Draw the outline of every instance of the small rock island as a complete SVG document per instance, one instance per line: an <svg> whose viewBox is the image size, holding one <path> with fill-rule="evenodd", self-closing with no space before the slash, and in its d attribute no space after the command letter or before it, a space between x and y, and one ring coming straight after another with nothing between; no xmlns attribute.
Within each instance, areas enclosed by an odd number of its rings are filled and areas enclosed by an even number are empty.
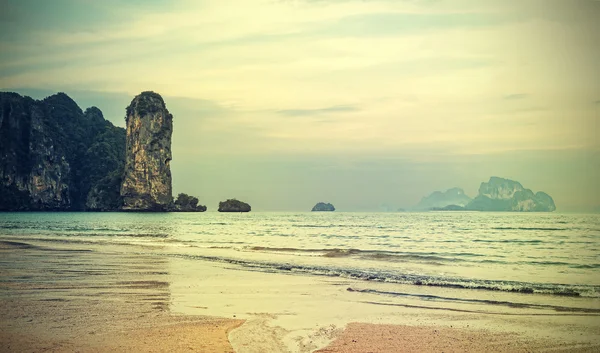
<svg viewBox="0 0 600 353"><path fill-rule="evenodd" d="M190 196L184 193L180 193L174 203L171 211L178 212L205 212L207 209L207 207L203 205L198 205L199 200L196 197Z"/></svg>
<svg viewBox="0 0 600 353"><path fill-rule="evenodd" d="M248 204L244 202L240 201L236 199L228 199L227 201L223 201L219 203L219 206L218 211L221 212L250 212L252 207Z"/></svg>
<svg viewBox="0 0 600 353"><path fill-rule="evenodd" d="M335 207L330 203L318 202L312 209L313 212L317 211L321 212L322 211L335 211Z"/></svg>

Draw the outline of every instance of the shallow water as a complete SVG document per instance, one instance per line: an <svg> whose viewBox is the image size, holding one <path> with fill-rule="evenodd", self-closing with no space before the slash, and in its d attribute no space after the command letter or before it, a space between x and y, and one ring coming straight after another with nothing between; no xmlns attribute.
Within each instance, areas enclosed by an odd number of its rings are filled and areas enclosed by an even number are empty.
<svg viewBox="0 0 600 353"><path fill-rule="evenodd" d="M478 289L482 293L525 293L531 295L526 304L534 308L581 312L585 310L597 311L600 307L600 215L448 212L409 213L265 213L227 214L209 212L205 213L0 213L0 245L18 250L34 246L46 249L57 247L84 250L99 246L127 253L144 254L160 254L168 257L235 265L239 271L276 272L357 280L361 285L351 290L372 295L413 299L419 296L421 301L458 304L468 302L510 306L516 305L514 297L483 299L422 294L420 288L455 288ZM395 283L403 286L403 290L377 287L377 283ZM0 266L6 268L11 265L1 261ZM567 305L559 305L571 298Z"/></svg>

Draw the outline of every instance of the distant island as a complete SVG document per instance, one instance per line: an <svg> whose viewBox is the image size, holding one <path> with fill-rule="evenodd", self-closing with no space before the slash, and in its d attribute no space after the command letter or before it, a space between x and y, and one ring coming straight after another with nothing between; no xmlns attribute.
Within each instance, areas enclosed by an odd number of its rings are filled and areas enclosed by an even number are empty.
<svg viewBox="0 0 600 353"><path fill-rule="evenodd" d="M219 204L218 211L221 212L250 212L252 207L248 204L244 202L240 201L236 199L228 199L228 200L220 202Z"/></svg>
<svg viewBox="0 0 600 353"><path fill-rule="evenodd" d="M10 92L0 92L0 157L0 211L135 211L158 212L206 212L206 206L198 205L198 198L182 193L173 201L170 164L172 157L171 147L173 128L173 118L159 93L147 91L135 96L126 110L126 129L115 126L105 119L101 111L94 106L83 111L66 93L57 93L39 101ZM551 212L557 209L551 196L544 192L534 192L523 187L519 182L498 177L491 177L488 182L481 183L477 196L472 199L459 188L452 188L444 192L437 191L424 198L409 211L463 211ZM252 208L246 203L233 199L219 203L219 212L249 212ZM330 203L318 202L311 211L335 211L335 207Z"/></svg>
<svg viewBox="0 0 600 353"><path fill-rule="evenodd" d="M456 206L465 207L472 199L466 195L463 189L455 187L448 190L444 192L436 191L428 196L422 198L418 204L411 209L414 211L424 211L436 209L437 210L442 209L449 206Z"/></svg>
<svg viewBox="0 0 600 353"><path fill-rule="evenodd" d="M491 177L489 181L481 183L478 194L466 207L467 210L483 211L504 211L527 212L551 212L556 210L555 204L551 196L541 191L534 194L532 190L524 188L520 183L512 180L496 177Z"/></svg>
<svg viewBox="0 0 600 353"><path fill-rule="evenodd" d="M136 96L126 110L126 129L116 127L104 118L102 112L97 107L90 107L83 111L66 93L57 93L39 101L16 93L0 92L0 127L0 211L200 211L206 207L197 205L197 199L187 197L173 203L170 165L171 155L172 118L160 94L148 91Z"/></svg>
<svg viewBox="0 0 600 353"><path fill-rule="evenodd" d="M428 196L423 198L412 210L417 211L481 211L496 212L500 211L509 212L551 212L557 209L551 196L541 191L534 194L532 190L524 188L519 182L499 177L491 177L488 182L481 183L478 194L473 200L465 194L463 190L459 188L453 188L443 192L437 191Z"/></svg>
<svg viewBox="0 0 600 353"><path fill-rule="evenodd" d="M311 211L327 211L332 212L330 211L335 211L335 207L330 203L318 202L312 209Z"/></svg>

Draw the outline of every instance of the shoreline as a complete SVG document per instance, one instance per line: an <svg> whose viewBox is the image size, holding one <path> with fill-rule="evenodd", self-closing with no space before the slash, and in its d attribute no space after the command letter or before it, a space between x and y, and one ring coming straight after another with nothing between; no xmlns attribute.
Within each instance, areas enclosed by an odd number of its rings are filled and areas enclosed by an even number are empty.
<svg viewBox="0 0 600 353"><path fill-rule="evenodd" d="M0 264L0 351L127 351L275 352L322 353L393 352L504 351L509 352L549 350L561 352L590 352L600 350L600 315L578 312L566 314L546 306L530 308L489 304L509 295L510 303L555 302L578 304L583 298L559 298L516 293L485 292L473 290L402 285L390 283L369 283L369 287L378 293L360 291L366 282L354 279L308 276L296 273L264 272L230 264L173 256L159 248L134 245L48 243L23 239L23 242L4 242L0 249L2 260ZM475 298L475 302L448 302L432 300L441 297ZM384 295L392 290L404 293L403 297ZM600 302L593 301L593 309L599 309Z"/></svg>

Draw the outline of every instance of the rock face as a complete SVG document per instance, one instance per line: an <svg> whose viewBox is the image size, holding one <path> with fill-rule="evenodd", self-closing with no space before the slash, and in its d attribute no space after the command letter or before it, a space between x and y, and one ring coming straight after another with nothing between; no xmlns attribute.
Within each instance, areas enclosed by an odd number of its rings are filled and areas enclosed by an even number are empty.
<svg viewBox="0 0 600 353"><path fill-rule="evenodd" d="M173 129L172 116L167 109L162 97L158 94L153 92L143 92L132 100L126 111L126 142L125 169L120 194L123 199L122 209L128 211L167 211L172 205L172 184L170 166L171 156L171 138Z"/></svg>
<svg viewBox="0 0 600 353"><path fill-rule="evenodd" d="M530 212L553 212L556 208L553 199L547 194L543 192L538 192L534 194L531 189L526 189L518 182L507 179L496 177L491 177L489 181L482 183L479 189L479 194L465 208L469 210L486 211L507 211Z"/></svg>
<svg viewBox="0 0 600 353"><path fill-rule="evenodd" d="M174 203L173 208L169 211L176 212L205 212L207 209L207 207L203 205L198 205L198 198L182 193L180 193Z"/></svg>
<svg viewBox="0 0 600 353"><path fill-rule="evenodd" d="M313 207L311 211L335 211L335 207L330 203L319 202Z"/></svg>
<svg viewBox="0 0 600 353"><path fill-rule="evenodd" d="M422 198L420 202L413 209L416 211L439 210L445 208L449 206L454 206L465 207L472 199L464 193L464 190L460 188L451 188L445 192L435 191L430 195Z"/></svg>
<svg viewBox="0 0 600 353"><path fill-rule="evenodd" d="M218 211L221 212L250 212L252 207L248 204L238 200L234 199L229 199L225 201L219 203Z"/></svg>
<svg viewBox="0 0 600 353"><path fill-rule="evenodd" d="M84 113L72 99L62 92L40 101L14 93L0 92L0 210L7 211L77 211L97 209L102 210L116 209L120 206L119 187L124 164L125 138L125 131L105 120L100 110L94 107L88 108Z"/></svg>

